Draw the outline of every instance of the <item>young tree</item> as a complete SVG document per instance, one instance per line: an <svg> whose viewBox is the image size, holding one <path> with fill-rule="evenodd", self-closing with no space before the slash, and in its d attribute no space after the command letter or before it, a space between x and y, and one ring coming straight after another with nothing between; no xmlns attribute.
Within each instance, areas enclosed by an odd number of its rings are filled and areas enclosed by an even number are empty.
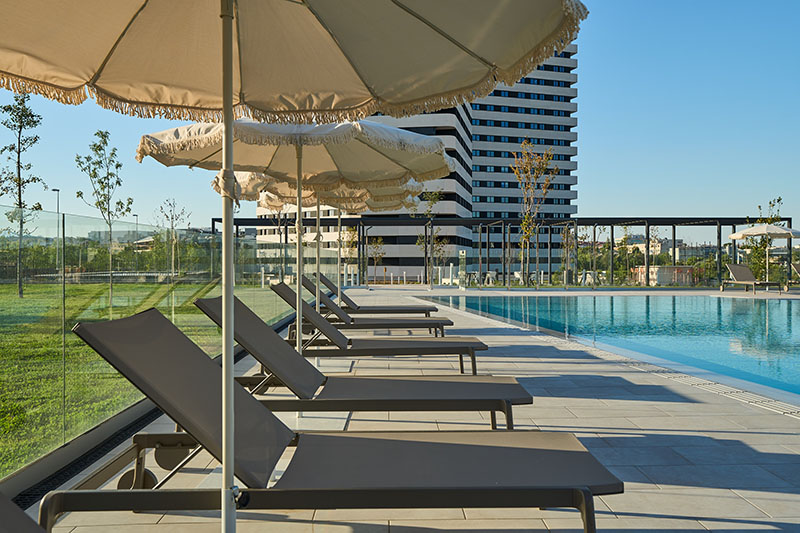
<svg viewBox="0 0 800 533"><path fill-rule="evenodd" d="M176 228L181 225L187 222L189 217L191 216L191 212L187 212L185 208L179 207L175 198L168 198L157 209L154 214L156 225L169 229L169 237L171 251L170 255L171 259L171 276L174 278L176 270L176 252L178 240L177 235ZM177 268L180 269L180 264Z"/></svg>
<svg viewBox="0 0 800 533"><path fill-rule="evenodd" d="M342 254L346 261L346 265L352 265L356 263L357 258L358 234L356 226L348 226L344 232L342 246ZM345 268L345 273L348 271Z"/></svg>
<svg viewBox="0 0 800 533"><path fill-rule="evenodd" d="M429 280L433 280L434 264L435 260L445 256L445 247L447 243L446 239L440 236L440 228L436 228L429 232L427 239L425 232L418 234L416 244L421 250L425 258L429 249L433 249L432 256L428 265L427 274ZM424 203L424 210L421 216L428 219L428 224L432 229L433 225L432 222L435 216L434 209L436 205L442 200L444 194L440 191L424 191L421 196ZM411 217L419 215L416 205L411 211Z"/></svg>
<svg viewBox="0 0 800 533"><path fill-rule="evenodd" d="M115 195L122 184L120 173L123 164L118 160L116 147L109 148L110 132L100 130L93 135L98 139L89 145L90 153L84 156L76 154L75 160L78 169L89 177L92 189L91 194L91 201L87 200L84 194L81 190L76 192L76 197L81 199L89 206L97 209L100 213L108 228L108 259L109 281L109 309L110 315L113 319L113 295L112 234L114 222L124 216L130 213L133 199L129 197L125 200L114 200Z"/></svg>
<svg viewBox="0 0 800 533"><path fill-rule="evenodd" d="M531 239L535 234L536 258L536 287L539 287L539 249L540 210L549 192L553 178L558 174L558 166L550 167L553 157L553 150L549 149L542 154L536 152L532 143L526 139L522 143L520 153L514 153L514 163L511 168L517 178L522 195L520 238L521 267L526 286L529 282L530 268L530 245Z"/></svg>
<svg viewBox="0 0 800 533"><path fill-rule="evenodd" d="M377 267L381 262L386 253L384 249L384 242L381 236L369 238L368 243L368 256L372 258L373 262L375 283L377 281L378 276Z"/></svg>
<svg viewBox="0 0 800 533"><path fill-rule="evenodd" d="M23 298L22 265L22 241L26 233L25 224L34 218L34 214L25 210L38 211L42 209L38 202L29 206L24 199L25 190L29 184L42 183L47 188L42 179L31 173L32 164L23 162L23 155L39 141L39 135L25 135L26 131L34 129L42 123L42 117L34 112L28 105L29 94L15 94L13 103L1 106L0 113L6 116L0 123L11 131L15 138L13 143L0 147L0 154L6 154L12 168L7 167L0 171L0 196L7 194L13 197L14 210L8 213L7 217L15 228L11 233L16 233L17 242L16 272L18 297Z"/></svg>
<svg viewBox="0 0 800 533"><path fill-rule="evenodd" d="M771 246L772 242L771 238L766 236L748 238L745 245L750 249L749 259L750 267L754 275L758 279L764 279L767 269L767 248ZM778 224L781 218L780 211L783 202L782 197L776 197L768 202L766 210L760 205L757 206L759 215L756 224ZM771 277L771 280L777 281L777 278Z"/></svg>

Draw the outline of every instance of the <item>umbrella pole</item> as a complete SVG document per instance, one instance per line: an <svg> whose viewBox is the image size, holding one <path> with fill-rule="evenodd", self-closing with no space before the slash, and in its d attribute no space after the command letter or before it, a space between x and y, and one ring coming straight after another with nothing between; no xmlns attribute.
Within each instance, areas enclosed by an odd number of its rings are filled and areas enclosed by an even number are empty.
<svg viewBox="0 0 800 533"><path fill-rule="evenodd" d="M231 533L236 531L236 515L234 477L234 413L233 332L234 319L233 308L233 283L234 279L233 250L233 199L227 195L222 195L223 230L222 235L222 291L223 295L222 354L223 380L222 384L223 424L222 454L221 529L223 533ZM233 0L221 0L223 84L222 83L224 136L222 166L225 191L234 191L235 181L233 170Z"/></svg>
<svg viewBox="0 0 800 533"><path fill-rule="evenodd" d="M303 306L302 291L303 259L302 239L303 237L302 210L302 159L303 155L302 150L302 144L296 145L297 168L296 199L296 235L297 239L296 250L296 298L296 350L301 356L303 352L302 341L302 304Z"/></svg>
<svg viewBox="0 0 800 533"><path fill-rule="evenodd" d="M337 208L338 228L337 255L337 293L340 293L342 284L341 259L341 246L342 242L341 227L341 208Z"/></svg>
<svg viewBox="0 0 800 533"><path fill-rule="evenodd" d="M319 196L317 196L316 201L316 275L315 298L316 310L318 314L320 311L320 283L321 251L320 218L320 203ZM320 360L318 356L315 361L317 367L320 367Z"/></svg>
<svg viewBox="0 0 800 533"><path fill-rule="evenodd" d="M315 297L316 307L316 311L320 313L320 281L319 281L321 265L321 251L320 218L320 201L317 195L316 204L316 290Z"/></svg>

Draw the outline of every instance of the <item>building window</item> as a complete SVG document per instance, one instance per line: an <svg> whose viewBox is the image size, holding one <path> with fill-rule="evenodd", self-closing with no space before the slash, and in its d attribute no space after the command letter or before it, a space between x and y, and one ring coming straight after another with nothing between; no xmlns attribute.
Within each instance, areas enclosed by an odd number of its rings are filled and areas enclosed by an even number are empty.
<svg viewBox="0 0 800 533"><path fill-rule="evenodd" d="M480 125L480 120L476 119L472 119L472 125Z"/></svg>
<svg viewBox="0 0 800 533"><path fill-rule="evenodd" d="M509 107L507 106L501 106L500 111L503 112L507 112L509 111Z"/></svg>
<svg viewBox="0 0 800 533"><path fill-rule="evenodd" d="M489 111L493 111L495 110L495 106L491 104L487 104L485 107L486 110Z"/></svg>
<svg viewBox="0 0 800 533"><path fill-rule="evenodd" d="M505 136L501 136L500 141L501 142L509 142L509 137Z"/></svg>
<svg viewBox="0 0 800 533"><path fill-rule="evenodd" d="M503 127L509 127L509 122L507 121L501 121L500 126Z"/></svg>

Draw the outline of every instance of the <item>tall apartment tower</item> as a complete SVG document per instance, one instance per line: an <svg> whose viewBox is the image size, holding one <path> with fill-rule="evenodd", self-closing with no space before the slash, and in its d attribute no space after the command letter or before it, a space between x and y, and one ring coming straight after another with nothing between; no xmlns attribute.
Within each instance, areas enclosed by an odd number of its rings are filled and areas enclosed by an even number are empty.
<svg viewBox="0 0 800 533"><path fill-rule="evenodd" d="M428 135L434 135L443 140L448 155L455 161L456 168L449 176L426 183L426 190L442 191L442 199L433 209L437 216L472 218L504 219L517 217L521 208L521 194L511 166L523 140L527 139L543 152L550 148L554 151L553 163L559 170L539 215L552 221L565 220L577 212L576 169L576 119L577 74L576 45L571 45L510 87L501 84L488 96L469 104L432 113L399 119L385 116L373 116L370 120ZM421 226L381 226L368 229L369 238L381 236L385 255L376 272L370 261L369 275L406 276L411 281L423 272L423 252L416 244L418 236L423 230ZM474 257L478 246L478 234L467 223L463 226L441 226L438 234L446 240L444 264L457 263L460 250ZM560 269L560 231L557 226L549 236L545 228L540 235L540 268L546 272L551 264L553 273ZM500 226L491 228L491 270L500 270L501 239ZM370 227L369 220L408 214L398 211L362 215L364 227ZM334 246L334 228L323 228L323 240L328 247ZM262 229L259 233L261 242L278 240L274 230ZM513 256L514 270L519 270L519 256L515 247ZM511 237L513 247L517 245L519 235L513 227ZM304 216L313 218L313 210L304 210ZM323 216L334 213L327 207L323 207ZM258 217L267 217L267 212L259 208ZM478 268L472 261L471 270Z"/></svg>
<svg viewBox="0 0 800 533"><path fill-rule="evenodd" d="M577 212L576 169L576 119L577 74L576 45L570 45L561 53L550 59L512 86L498 86L492 94L471 104L472 122L472 216L499 219L518 217L521 210L521 194L516 177L510 167L514 161L514 152L518 152L523 141L527 139L542 153L549 149L553 151L553 165L559 169L538 216L548 219L566 219ZM551 263L553 273L560 269L560 228L556 226L550 236L546 227L540 231L540 269L546 272ZM496 263L489 265L492 270L500 270L499 257L501 253L501 227L490 227L491 255ZM515 246L518 241L517 228L512 228L511 239ZM519 264L518 249L514 249L512 262ZM477 246L478 240L477 232L473 238Z"/></svg>

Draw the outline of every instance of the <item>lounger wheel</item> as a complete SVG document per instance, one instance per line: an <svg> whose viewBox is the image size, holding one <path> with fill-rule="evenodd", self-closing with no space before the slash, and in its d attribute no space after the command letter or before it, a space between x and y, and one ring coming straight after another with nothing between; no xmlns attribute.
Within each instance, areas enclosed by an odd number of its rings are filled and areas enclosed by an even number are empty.
<svg viewBox="0 0 800 533"><path fill-rule="evenodd" d="M170 471L173 469L191 453L191 448L185 447L163 447L155 449L154 456L155 461L159 466L165 470Z"/></svg>
<svg viewBox="0 0 800 533"><path fill-rule="evenodd" d="M117 489L124 490L132 489L134 477L134 469L131 468L124 473L119 479L117 485ZM143 471L144 475L144 484L142 488L146 489L150 489L154 488L158 481L156 475L150 470L145 468Z"/></svg>

